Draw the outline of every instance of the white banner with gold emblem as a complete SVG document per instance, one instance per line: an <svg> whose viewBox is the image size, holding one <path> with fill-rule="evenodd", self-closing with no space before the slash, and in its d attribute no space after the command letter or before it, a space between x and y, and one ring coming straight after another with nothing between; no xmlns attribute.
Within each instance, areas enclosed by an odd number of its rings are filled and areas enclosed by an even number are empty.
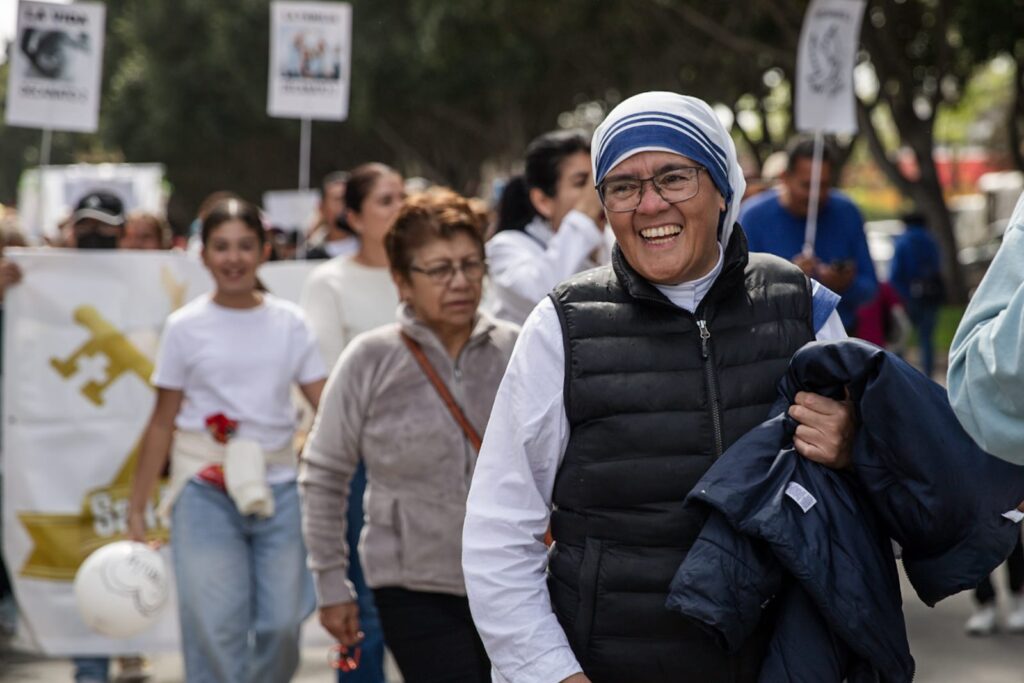
<svg viewBox="0 0 1024 683"><path fill-rule="evenodd" d="M174 594L156 625L133 639L115 640L92 633L79 618L71 586L75 573L86 556L100 546L123 538L137 448L156 396L149 381L165 317L192 298L211 289L212 281L199 260L183 253L127 251L96 252L47 249L7 249L4 254L23 270L23 281L6 292L3 310L3 429L2 433L3 501L3 551L19 608L19 643L52 655L111 655L175 650L179 642ZM295 302L314 261L266 263L258 275L272 293ZM306 644L330 642L312 617L303 634ZM169 536L150 506L150 539L165 541ZM169 546L162 548L170 567Z"/></svg>
<svg viewBox="0 0 1024 683"><path fill-rule="evenodd" d="M140 636L119 642L92 633L78 616L71 584L80 562L100 545L123 538L128 500L138 444L156 396L148 381L166 315L210 287L209 277L197 259L165 252L87 252L67 250L11 250L5 253L23 269L23 282L9 289L4 302L3 397L3 548L19 607L19 634L50 655L122 654L177 648L177 619L173 600L154 626ZM149 516L151 538L166 540L167 532L152 512Z"/></svg>

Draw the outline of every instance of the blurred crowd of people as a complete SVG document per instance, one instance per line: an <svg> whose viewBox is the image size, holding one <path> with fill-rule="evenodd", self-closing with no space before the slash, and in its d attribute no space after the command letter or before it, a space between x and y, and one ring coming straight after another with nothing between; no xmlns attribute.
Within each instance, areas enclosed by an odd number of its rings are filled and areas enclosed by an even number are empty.
<svg viewBox="0 0 1024 683"><path fill-rule="evenodd" d="M383 683L385 646L391 651L406 681L491 681L491 649L502 641L501 624L491 623L487 644L478 634L463 572L463 525L482 437L522 326L559 283L613 259L615 236L606 225L610 191L629 199L636 188L623 181L596 191L589 139L576 131L557 131L540 136L525 149L522 174L508 180L496 207L439 186L411 193L399 170L374 162L325 176L318 213L305 233L285 232L268 223L258 208L229 191L216 192L202 203L189 236L174 237L162 216L126 212L117 195L99 190L82 197L50 246L81 249L184 249L199 253L216 287L173 314L166 325L152 380L158 397L145 433L130 506L130 538L146 540L144 508L169 464L173 495L164 504L172 532L183 653L188 681L288 681L297 669L300 624L318 607L320 622L339 641L339 682ZM810 253L803 246L811 185L812 142L801 139L790 145L776 183L747 183L749 194L733 204L751 252L773 253L813 279L814 302L836 298L814 331L820 339L851 335L904 351L911 326L917 332L919 366L930 377L936 372L933 331L944 298L938 248L920 214L907 214L887 281L879 283L857 207L834 185L833 160L826 150L822 167L817 237ZM297 306L265 292L256 274L262 262L299 258L316 260ZM638 204L655 191L663 198L699 192L701 168L691 175L669 168L639 180ZM295 385L317 414L300 457L292 449ZM981 610L967 627L974 634L995 629L991 585L977 592ZM77 681L108 681L108 658L76 658ZM15 215L0 216L3 247L23 246ZM0 295L26 276L11 261L0 261ZM126 658L120 680L144 680L142 659ZM507 496L521 484L491 473L494 496ZM1024 559L1010 564L1012 589L1019 595L1024 582ZM1024 630L1024 603L1019 597L1007 625ZM0 595L12 593L7 577L0 574Z"/></svg>

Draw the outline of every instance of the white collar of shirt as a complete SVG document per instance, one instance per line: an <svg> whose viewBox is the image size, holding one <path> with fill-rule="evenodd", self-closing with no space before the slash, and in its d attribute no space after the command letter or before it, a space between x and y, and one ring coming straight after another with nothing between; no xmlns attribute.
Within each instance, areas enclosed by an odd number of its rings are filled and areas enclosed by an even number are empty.
<svg viewBox="0 0 1024 683"><path fill-rule="evenodd" d="M325 241L323 245L325 251L330 258L345 254L353 253L358 250L359 244L359 239L355 237L347 237L339 240Z"/></svg>
<svg viewBox="0 0 1024 683"><path fill-rule="evenodd" d="M696 280L674 285L653 284L657 289L676 306L693 313L709 290L722 270L724 258L722 246L718 243L718 259L713 269L702 277Z"/></svg>
<svg viewBox="0 0 1024 683"><path fill-rule="evenodd" d="M553 238L555 233L548 222L538 215L522 229L528 234L547 246Z"/></svg>

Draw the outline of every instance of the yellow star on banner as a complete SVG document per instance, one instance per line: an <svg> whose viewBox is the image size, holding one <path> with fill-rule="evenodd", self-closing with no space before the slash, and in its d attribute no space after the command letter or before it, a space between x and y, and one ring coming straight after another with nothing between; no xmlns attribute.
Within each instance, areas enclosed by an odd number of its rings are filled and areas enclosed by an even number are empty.
<svg viewBox="0 0 1024 683"><path fill-rule="evenodd" d="M20 573L25 577L67 581L73 580L79 566L90 553L101 546L124 537L127 530L127 517L132 478L138 458L140 444L136 444L111 484L87 491L79 514L51 514L32 512L21 512L18 516L33 542L33 547ZM147 506L147 540L168 541L169 530L160 526L154 511L159 498L155 497Z"/></svg>
<svg viewBox="0 0 1024 683"><path fill-rule="evenodd" d="M34 545L21 570L23 577L68 581L73 579L81 562L96 548L123 537L127 530L128 505L133 477L141 443L137 442L110 484L87 491L79 514L59 514L35 512L17 513ZM67 359L52 358L50 364L63 378L71 378L78 370L78 360L84 356L104 355L108 360L106 380L102 383L90 382L82 388L83 395L95 405L103 405L103 393L125 371L133 372L148 385L153 368L152 362L92 306L82 306L74 310L74 320L89 330L91 338ZM147 506L146 515L149 540L167 541L169 534L167 529L161 526L154 511L158 499L155 495Z"/></svg>

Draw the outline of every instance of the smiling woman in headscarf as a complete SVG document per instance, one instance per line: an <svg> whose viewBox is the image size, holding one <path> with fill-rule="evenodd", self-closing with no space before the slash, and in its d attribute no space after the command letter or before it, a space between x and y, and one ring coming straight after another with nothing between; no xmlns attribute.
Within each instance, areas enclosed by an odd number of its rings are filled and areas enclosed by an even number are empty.
<svg viewBox="0 0 1024 683"><path fill-rule="evenodd" d="M494 405L469 497L464 534L463 566L473 615L500 682L703 683L756 681L772 615L739 652L726 652L696 626L664 607L670 581L704 522L681 502L716 457L765 417L792 352L810 340L846 337L835 310L838 297L780 258L748 252L743 229L734 222L745 185L733 143L710 107L700 99L653 91L627 99L610 113L593 136L593 180L617 240L611 266L589 271L559 285L527 318ZM794 442L800 454L833 467L848 465L853 416L847 405L814 394L800 394L790 413L799 423ZM543 541L549 523L555 543L548 554Z"/></svg>

